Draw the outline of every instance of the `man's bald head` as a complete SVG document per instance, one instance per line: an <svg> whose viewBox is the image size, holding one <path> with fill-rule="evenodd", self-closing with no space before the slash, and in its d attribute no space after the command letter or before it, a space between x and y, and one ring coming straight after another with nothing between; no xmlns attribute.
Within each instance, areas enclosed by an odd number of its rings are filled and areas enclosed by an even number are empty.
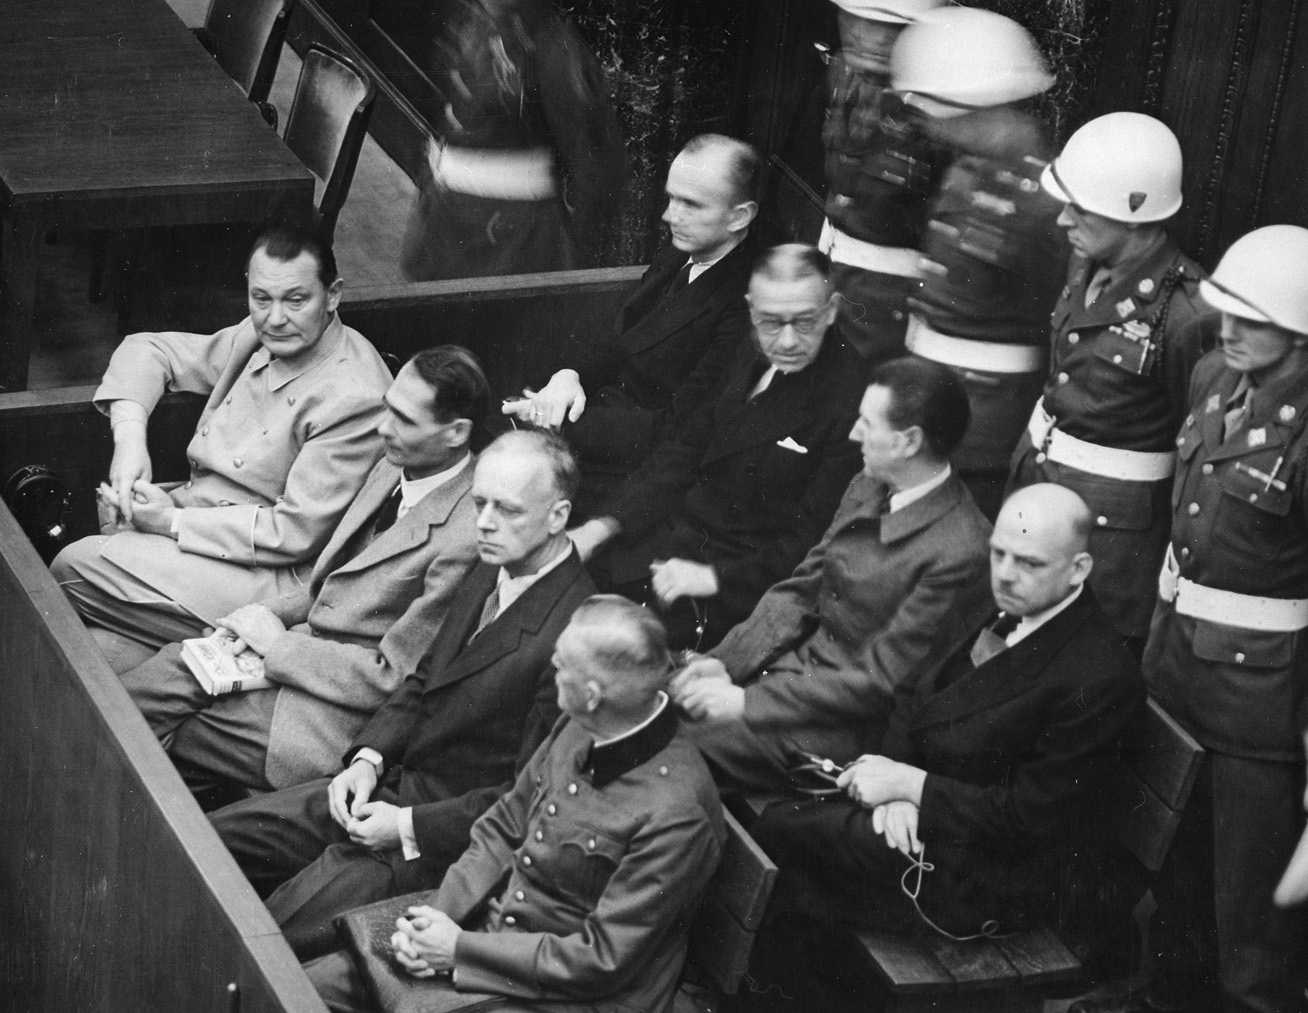
<svg viewBox="0 0 1308 1013"><path fill-rule="evenodd" d="M1046 483L1026 487L1013 493L1000 511L991 540L991 585L996 602L1006 613L1022 616L1034 615L1061 602L1086 580L1092 566L1087 544L1093 521L1088 507L1078 495L1065 487Z"/></svg>

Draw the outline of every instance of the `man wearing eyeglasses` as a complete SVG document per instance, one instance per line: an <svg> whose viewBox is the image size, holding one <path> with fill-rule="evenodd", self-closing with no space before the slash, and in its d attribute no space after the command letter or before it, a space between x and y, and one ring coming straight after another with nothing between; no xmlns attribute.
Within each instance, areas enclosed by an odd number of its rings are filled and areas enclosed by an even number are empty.
<svg viewBox="0 0 1308 1013"><path fill-rule="evenodd" d="M827 335L837 312L829 259L811 245L787 244L764 252L754 265L746 298L755 340L740 346L718 398L699 407L678 437L663 444L621 487L602 512L572 533L584 559L607 549L597 568L612 587L634 598L658 603L666 609L674 647L709 647L748 615L768 587L789 574L824 531L859 463L857 448L847 439L865 385L862 359L834 333Z"/></svg>

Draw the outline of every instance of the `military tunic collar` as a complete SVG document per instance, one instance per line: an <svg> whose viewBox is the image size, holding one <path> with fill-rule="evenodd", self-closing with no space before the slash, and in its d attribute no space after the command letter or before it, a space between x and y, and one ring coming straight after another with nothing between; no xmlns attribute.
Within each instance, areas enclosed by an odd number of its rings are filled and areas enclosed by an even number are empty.
<svg viewBox="0 0 1308 1013"><path fill-rule="evenodd" d="M666 694L661 694L659 709L643 724L622 736L599 743L592 741L580 758L580 770L590 776L593 786L599 788L629 772L652 758L666 748L676 734L678 723L677 711L670 704Z"/></svg>
<svg viewBox="0 0 1308 1013"><path fill-rule="evenodd" d="M268 389L275 391L327 360L344 338L344 326L335 313L332 318L320 339L303 357L297 358L294 364L289 365L283 360L274 358L265 346L261 345L250 358L248 368L251 373L256 373L267 366Z"/></svg>

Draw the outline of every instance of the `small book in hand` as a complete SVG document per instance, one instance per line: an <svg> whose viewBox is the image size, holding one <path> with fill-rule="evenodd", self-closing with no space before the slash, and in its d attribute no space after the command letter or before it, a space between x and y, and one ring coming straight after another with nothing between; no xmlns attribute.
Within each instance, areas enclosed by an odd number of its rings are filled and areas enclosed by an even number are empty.
<svg viewBox="0 0 1308 1013"><path fill-rule="evenodd" d="M204 689L212 696L269 688L273 685L265 676L263 658L247 648L236 654L232 649L236 641L228 636L216 634L208 637L188 639L182 642L181 657Z"/></svg>

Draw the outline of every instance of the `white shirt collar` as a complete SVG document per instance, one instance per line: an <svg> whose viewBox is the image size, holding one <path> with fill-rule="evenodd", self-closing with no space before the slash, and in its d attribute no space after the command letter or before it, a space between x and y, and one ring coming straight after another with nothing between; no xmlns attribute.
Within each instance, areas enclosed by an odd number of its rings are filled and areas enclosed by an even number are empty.
<svg viewBox="0 0 1308 1013"><path fill-rule="evenodd" d="M411 508L436 489L453 479L467 467L471 460L471 454L466 452L462 459L450 467L426 478L411 480L405 477L402 471L400 480L401 502L396 517L403 517Z"/></svg>
<svg viewBox="0 0 1308 1013"><path fill-rule="evenodd" d="M665 692L659 691L657 695L657 702L653 711L646 719L636 726L616 736L602 740L595 740L593 748L606 747L634 735L651 724L663 711L668 704L669 698Z"/></svg>
<svg viewBox="0 0 1308 1013"><path fill-rule="evenodd" d="M546 563L533 573L511 578L502 566L497 574L497 585L499 589L498 614L501 614L539 579L563 563L572 553L572 541L568 538L565 550L554 559Z"/></svg>
<svg viewBox="0 0 1308 1013"><path fill-rule="evenodd" d="M908 489L892 494L889 498L889 513L896 512L923 498L931 492L945 483L952 473L951 466L947 463L942 471L930 479Z"/></svg>
<svg viewBox="0 0 1308 1013"><path fill-rule="evenodd" d="M1005 639L1005 643L1011 647L1033 633L1040 627L1069 607L1080 595L1084 587L1084 582L1076 587L1074 591L1061 601L1040 612L1021 618L1016 626Z"/></svg>

